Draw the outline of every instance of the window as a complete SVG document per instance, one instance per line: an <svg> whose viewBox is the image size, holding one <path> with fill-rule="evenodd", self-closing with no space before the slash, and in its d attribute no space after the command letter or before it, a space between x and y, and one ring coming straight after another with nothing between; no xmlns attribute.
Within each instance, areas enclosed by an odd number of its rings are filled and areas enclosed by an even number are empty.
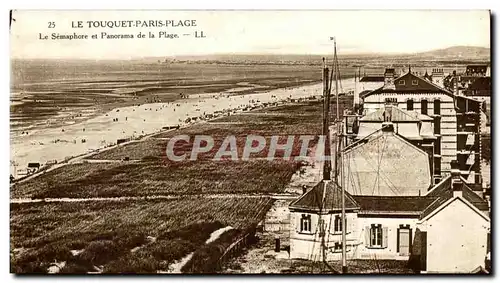
<svg viewBox="0 0 500 283"><path fill-rule="evenodd" d="M434 144L434 154L441 155L441 137L437 137Z"/></svg>
<svg viewBox="0 0 500 283"><path fill-rule="evenodd" d="M398 84L401 85L405 85L405 80L400 80Z"/></svg>
<svg viewBox="0 0 500 283"><path fill-rule="evenodd" d="M440 100L434 100L434 114L436 115L440 115Z"/></svg>
<svg viewBox="0 0 500 283"><path fill-rule="evenodd" d="M440 125L441 127L441 121L440 117L434 117L434 134L438 135L441 134L441 130Z"/></svg>
<svg viewBox="0 0 500 283"><path fill-rule="evenodd" d="M412 85L418 85L418 80L412 80Z"/></svg>
<svg viewBox="0 0 500 283"><path fill-rule="evenodd" d="M300 231L303 232L311 232L311 216L309 215L302 214L302 216L300 222Z"/></svg>
<svg viewBox="0 0 500 283"><path fill-rule="evenodd" d="M428 113L428 101L424 99L425 100L421 100L421 113L427 115Z"/></svg>
<svg viewBox="0 0 500 283"><path fill-rule="evenodd" d="M435 157L434 160L434 175L441 175L441 158L439 157Z"/></svg>
<svg viewBox="0 0 500 283"><path fill-rule="evenodd" d="M384 227L380 224L371 224L371 226L366 226L365 229L365 246L368 248L387 248L388 238L388 227Z"/></svg>
<svg viewBox="0 0 500 283"><path fill-rule="evenodd" d="M414 103L413 99L408 99L407 102L407 110L409 111L414 110Z"/></svg>
<svg viewBox="0 0 500 283"><path fill-rule="evenodd" d="M342 243L340 242L335 242L334 249L334 251L341 251L342 249Z"/></svg>
<svg viewBox="0 0 500 283"><path fill-rule="evenodd" d="M370 234L370 246L373 247L382 247L382 228L380 224L379 225L373 226L371 227Z"/></svg>
<svg viewBox="0 0 500 283"><path fill-rule="evenodd" d="M336 215L335 217L334 226L334 232L342 232L342 217L340 215ZM347 223L347 218L345 222Z"/></svg>

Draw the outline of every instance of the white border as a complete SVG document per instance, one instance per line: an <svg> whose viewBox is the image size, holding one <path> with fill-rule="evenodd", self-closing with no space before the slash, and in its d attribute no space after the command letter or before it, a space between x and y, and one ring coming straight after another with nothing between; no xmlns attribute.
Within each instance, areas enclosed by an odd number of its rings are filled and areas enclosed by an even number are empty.
<svg viewBox="0 0 500 283"><path fill-rule="evenodd" d="M39 1L17 0L10 3L2 1L1 5L6 7L1 10L3 14L2 43L2 62L1 66L2 74L1 79L4 92L2 96L4 109L1 113L0 126L2 131L7 137L1 139L2 156L9 156L10 151L9 144L9 102L10 86L9 82L10 72L9 36L7 22L7 17L9 9L97 9L180 9L222 9L226 10L239 9L259 9L264 10L275 9L298 10L305 9L309 10L322 9L455 9L492 9L493 13L499 13L498 5L499 1L478 0L470 1L437 1L433 0L403 1L390 0L380 1L372 1L368 0L360 1L320 1L316 0L296 1L271 1L267 0L233 1L213 0L209 1L197 0L167 1L151 1L147 0L135 1L121 1L106 3L101 0L69 1L59 0L47 0ZM332 278L326 277L277 277L272 277L158 277L133 277L129 278L119 277L64 277L55 279L63 282L74 280L127 280L150 282L178 281L191 280L195 281L216 280L246 280L268 282L280 281L293 282L300 282L304 280L339 280L360 281L382 279L375 277L352 277L342 278L336 277ZM9 222L9 189L7 175L9 171L8 158L4 158L1 164L4 174L2 190L6 208L2 214L3 225L0 257L2 258L2 277L8 282L16 280L30 281L47 280L54 280L54 277L34 278L19 278L9 274L10 257L9 252L9 234L8 230ZM495 81L498 82L497 65L495 64L494 69ZM445 280L455 280L459 277L443 278ZM383 280L398 279L402 277L390 277ZM493 30L498 32L496 19ZM499 99L497 97L494 108L497 109ZM498 253L496 253L494 263L498 262ZM496 132L496 121L492 130ZM420 277L416 280L425 280L425 277ZM498 271L497 264L492 268ZM493 52L497 51L496 43ZM497 217L492 217L495 221L495 227ZM494 231L498 237L500 232ZM493 203L497 203L496 196ZM494 173L500 173L496 169ZM500 246L496 243L494 247Z"/></svg>

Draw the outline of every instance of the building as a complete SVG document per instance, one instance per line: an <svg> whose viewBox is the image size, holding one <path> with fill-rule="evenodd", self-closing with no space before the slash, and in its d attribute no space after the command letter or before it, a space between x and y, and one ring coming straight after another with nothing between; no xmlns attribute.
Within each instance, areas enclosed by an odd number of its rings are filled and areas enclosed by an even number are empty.
<svg viewBox="0 0 500 283"><path fill-rule="evenodd" d="M343 226L346 226L346 254L348 260L362 259L381 260L387 259L398 260L408 260L415 270L425 272L471 272L479 267L484 267L488 247L489 227L488 204L474 193L460 174L458 168L423 196L358 196L345 192L346 223L342 226L341 209L341 189L329 181L322 181L290 204L290 259L324 260L341 260L342 245L341 238Z"/></svg>
<svg viewBox="0 0 500 283"><path fill-rule="evenodd" d="M417 135L413 143L396 132L398 123L385 122L383 128L376 130L364 138L353 143L345 148L343 161L345 172L343 172L345 188L349 193L354 195L375 196L415 196L424 195L433 184L431 172L433 172L432 155L432 144L429 148L431 153L425 151L414 143L420 144L422 140ZM400 123L404 126L410 126L414 124L412 119L409 123ZM409 133L410 129L404 130ZM418 129L415 130L418 135Z"/></svg>
<svg viewBox="0 0 500 283"><path fill-rule="evenodd" d="M398 77L398 75L396 72L394 68L386 68L384 74L382 75L365 75L359 79L359 89L356 90L356 94L361 93L365 91L371 91L379 88L383 86L386 79L386 78L391 77L394 79Z"/></svg>
<svg viewBox="0 0 500 283"><path fill-rule="evenodd" d="M482 79L486 77L490 77L490 66L487 64L477 64L475 65L470 65L466 66L466 69L464 73L456 75L457 76L459 93L462 94L462 91L466 91L476 80Z"/></svg>
<svg viewBox="0 0 500 283"><path fill-rule="evenodd" d="M471 184L481 184L479 163L480 143L479 135L481 126L480 115L480 108L481 102L464 96L460 96L434 83L417 76L409 72L393 80L388 77L383 86L361 96L362 112L365 116L384 108L389 104L405 111L416 111L433 119L433 133L435 137L433 159L435 173L433 178L435 183L450 173L450 164L452 160L459 159L462 176ZM432 76L433 80L440 69L436 69Z"/></svg>
<svg viewBox="0 0 500 283"><path fill-rule="evenodd" d="M329 252L325 252L328 260L338 259L341 252L341 242L342 224L340 219L341 215L341 189L331 181L323 180L289 205L290 215L290 258L318 261L323 260L322 246L324 240L324 246L329 247ZM346 219L349 247L357 246L359 242L352 232L358 230L353 225L357 225L357 213L360 207L349 194L346 194L345 206L346 210Z"/></svg>
<svg viewBox="0 0 500 283"><path fill-rule="evenodd" d="M473 77L474 76L479 77L490 76L491 71L490 68L489 64L476 64L472 65L468 65L466 66L466 70L464 74L464 76L469 76Z"/></svg>
<svg viewBox="0 0 500 283"><path fill-rule="evenodd" d="M479 267L485 267L485 259L490 250L490 223L488 203L476 195L461 177L457 166L453 173L429 192L426 196L438 198L435 202L423 211L417 224L418 234L416 238L420 245L413 251L420 262L418 269L422 272L429 273L470 273ZM455 235L450 237L447 235Z"/></svg>

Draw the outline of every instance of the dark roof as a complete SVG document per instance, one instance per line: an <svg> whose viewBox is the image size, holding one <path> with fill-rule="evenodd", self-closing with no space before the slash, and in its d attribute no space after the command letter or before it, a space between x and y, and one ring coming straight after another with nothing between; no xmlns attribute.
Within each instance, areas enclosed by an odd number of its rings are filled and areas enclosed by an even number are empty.
<svg viewBox="0 0 500 283"><path fill-rule="evenodd" d="M384 82L384 76L365 76L360 79L360 82Z"/></svg>
<svg viewBox="0 0 500 283"><path fill-rule="evenodd" d="M411 73L408 73L398 78L394 81L396 90L398 91L413 90L432 92L441 92L442 90L437 86L422 78ZM412 84L415 81L417 81L417 85ZM403 80L405 84L400 84Z"/></svg>
<svg viewBox="0 0 500 283"><path fill-rule="evenodd" d="M411 73L406 73L406 74L394 80L395 89L385 89L383 86L373 91L360 97L364 98L372 94L391 93L444 93L452 96L452 93L450 91L436 85L431 82L426 80ZM413 84L414 81L418 81L416 85ZM399 83L404 80L404 85Z"/></svg>
<svg viewBox="0 0 500 283"><path fill-rule="evenodd" d="M345 207L347 211L360 210L359 214L380 214L413 215L422 219L431 213L453 197L453 192L451 188L451 177L450 175L432 188L426 196L370 196L352 195L345 191ZM310 211L319 212L337 212L341 210L341 189L331 181L321 181L305 194L290 204L289 207L292 210ZM469 188L461 176L462 197L481 211L488 211L488 204Z"/></svg>
<svg viewBox="0 0 500 283"><path fill-rule="evenodd" d="M386 212L413 212L418 215L428 206L438 198L434 196L392 196L388 197L376 196L352 196L360 206L361 213L366 213L375 212L379 213Z"/></svg>
<svg viewBox="0 0 500 283"><path fill-rule="evenodd" d="M420 218L424 218L447 201L453 197L453 191L451 187L452 181L451 183L452 177L448 176L439 183L434 186L429 192L426 196L431 197L437 197L436 201L433 203L423 211ZM489 211L488 203L480 197L466 184L464 179L461 177L461 181L460 187L462 191L462 196L469 202L481 211Z"/></svg>
<svg viewBox="0 0 500 283"><path fill-rule="evenodd" d="M290 209L307 210L328 212L333 211L340 211L342 203L342 190L331 181L321 181L301 197L291 203L289 207ZM345 192L345 206L346 210L354 210L359 209L359 206L349 193Z"/></svg>

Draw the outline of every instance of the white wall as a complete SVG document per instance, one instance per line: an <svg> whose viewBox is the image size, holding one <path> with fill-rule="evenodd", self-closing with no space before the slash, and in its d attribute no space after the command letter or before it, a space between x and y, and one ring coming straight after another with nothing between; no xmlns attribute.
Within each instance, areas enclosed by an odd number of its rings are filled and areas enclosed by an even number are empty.
<svg viewBox="0 0 500 283"><path fill-rule="evenodd" d="M432 273L436 272L447 273L466 273L471 271L480 266L484 266L484 262L486 254L487 236L489 228L489 222L474 211L460 199L456 199L433 216L427 221L419 225L422 231L427 231L427 272Z"/></svg>
<svg viewBox="0 0 500 283"><path fill-rule="evenodd" d="M412 99L414 102L414 111L421 112L421 100L425 98L428 102L428 113L431 117L434 112L434 106L433 101L437 99L441 101L440 106L441 120L451 122L449 123L441 123L441 134L444 135L443 139L448 138L448 140L453 142L452 148L456 149L456 111L455 111L453 98L445 94L441 93L402 94L396 93L382 93L380 94L374 94L367 97L363 100L363 106L365 115L373 112L381 108L384 108L385 102L385 98L397 98L398 106L400 108L406 110L406 103L408 99ZM441 165L442 172L446 174L450 167L450 161L457 158L456 157L450 158L443 158ZM453 154L454 151L447 151L447 154ZM441 143L441 149L443 152L443 143ZM445 137L447 134L452 136Z"/></svg>
<svg viewBox="0 0 500 283"><path fill-rule="evenodd" d="M416 225L418 218L398 218L376 217L359 217L354 213L346 213L347 223L347 259L386 259L407 260L410 256L401 256L397 251L397 230L400 225L409 225L412 230L412 243L414 237ZM303 212L291 212L291 223L293 226L290 232L290 258L314 260L318 261L322 260L321 245L321 238L318 233L302 233L297 230L300 229L300 218ZM370 248L366 246L365 232L367 225L369 228L373 224L380 224L384 227L387 227L387 248ZM333 234L334 215L322 215L327 225L326 231L328 231L329 223L333 224L330 230L330 235L325 234L325 243L327 247L334 247L336 242L341 243L341 233ZM341 249L336 252L331 251L327 252L327 260L341 260ZM319 216L313 213L311 216L313 223L318 223ZM316 232L317 227L313 226L313 231Z"/></svg>
<svg viewBox="0 0 500 283"><path fill-rule="evenodd" d="M360 259L390 259L407 260L410 256L400 256L397 252L397 230L400 225L409 225L412 230L412 243L415 234L415 230L418 219L417 217L413 218L404 218L370 217L359 217L358 225L362 228L358 232L358 237L363 243L357 247L356 253L356 257ZM368 248L365 239L366 227L369 227L373 224L382 224L382 227L387 227L388 234L387 237L388 243L387 248Z"/></svg>
<svg viewBox="0 0 500 283"><path fill-rule="evenodd" d="M345 188L348 192L354 195L366 195L393 196L397 195L416 196L420 194L424 194L430 186L431 175L428 156L425 152L416 148L411 144L398 137L391 133L378 133L381 137L370 139L367 143L354 147L345 153L344 158L344 162L349 166L344 166Z"/></svg>
<svg viewBox="0 0 500 283"><path fill-rule="evenodd" d="M320 237L318 224L320 219L319 214L311 214L312 228L310 233L300 232L300 219L302 215L308 213L292 211L290 217L291 224L290 235L290 258L301 259L305 259L318 261L322 261L322 253L321 244L322 238ZM334 233L334 223L335 215L340 215L340 213L335 214L322 215L320 218L324 220L326 233L325 236L325 246L330 247L334 247L336 242L341 242L341 233ZM347 225L346 234L348 247L346 251L353 251L352 246L357 244L354 235L357 235L357 217L355 213L346 213ZM328 260L336 260L341 258L341 252L327 252Z"/></svg>

